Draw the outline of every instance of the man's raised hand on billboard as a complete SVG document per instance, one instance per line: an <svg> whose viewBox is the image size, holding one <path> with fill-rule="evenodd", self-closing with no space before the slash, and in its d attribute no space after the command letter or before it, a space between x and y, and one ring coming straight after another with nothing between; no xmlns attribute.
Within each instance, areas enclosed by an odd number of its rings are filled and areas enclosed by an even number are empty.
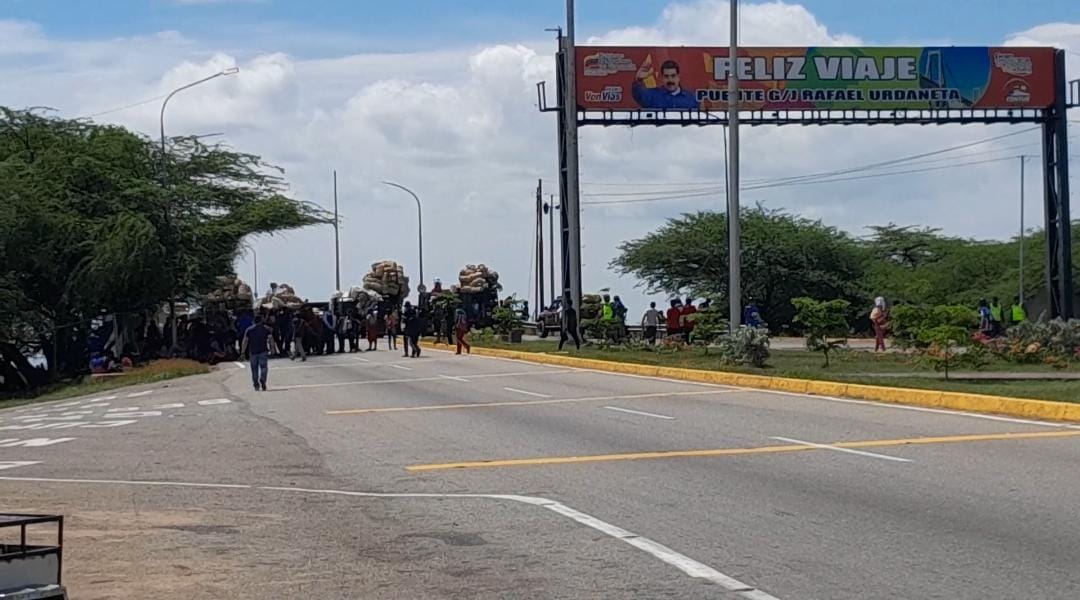
<svg viewBox="0 0 1080 600"><path fill-rule="evenodd" d="M636 80L642 81L652 76L654 72L652 66L651 54L649 54L638 69L636 75Z"/></svg>

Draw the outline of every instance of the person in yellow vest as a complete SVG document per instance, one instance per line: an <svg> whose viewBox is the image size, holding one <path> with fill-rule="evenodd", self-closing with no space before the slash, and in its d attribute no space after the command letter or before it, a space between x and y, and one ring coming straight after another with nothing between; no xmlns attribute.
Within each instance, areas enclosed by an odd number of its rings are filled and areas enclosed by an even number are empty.
<svg viewBox="0 0 1080 600"><path fill-rule="evenodd" d="M1016 325L1027 320L1026 308L1019 296L1015 296L1014 302L1010 309L1010 325Z"/></svg>
<svg viewBox="0 0 1080 600"><path fill-rule="evenodd" d="M992 324L992 335L996 337L1002 334L1004 327L1004 310L998 298L996 297L992 297L989 309L990 308Z"/></svg>

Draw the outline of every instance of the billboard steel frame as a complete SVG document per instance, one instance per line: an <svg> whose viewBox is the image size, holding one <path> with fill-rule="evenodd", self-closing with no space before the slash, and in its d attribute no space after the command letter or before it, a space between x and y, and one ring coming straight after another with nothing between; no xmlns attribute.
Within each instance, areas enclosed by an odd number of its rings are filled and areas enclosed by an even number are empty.
<svg viewBox="0 0 1080 600"><path fill-rule="evenodd" d="M933 125L956 124L1035 124L1041 126L1046 248L1046 289L1049 317L1071 318L1074 314L1067 124L1067 109L1080 107L1080 80L1065 82L1065 52L1059 49L1054 52L1055 83L1057 87L1054 104L1044 109L926 109L904 110L830 110L814 109L756 110L738 111L739 125ZM559 112L560 199L568 210L562 210L562 231L563 297L571 299L580 307L581 295L580 225L577 130L580 126L671 126L696 127L728 124L727 111L642 109L638 110L578 109L573 86L574 53L573 37L562 35L560 30L556 75L558 106L548 106L544 82L538 84L538 101L541 112ZM568 2L568 22L573 23L572 2Z"/></svg>

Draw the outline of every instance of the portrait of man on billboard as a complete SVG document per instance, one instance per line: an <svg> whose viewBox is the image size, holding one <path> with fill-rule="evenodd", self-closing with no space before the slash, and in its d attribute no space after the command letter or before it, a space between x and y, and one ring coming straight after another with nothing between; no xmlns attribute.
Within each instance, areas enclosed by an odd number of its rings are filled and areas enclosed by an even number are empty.
<svg viewBox="0 0 1080 600"><path fill-rule="evenodd" d="M699 105L694 91L685 89L681 85L679 64L673 60L665 60L660 67L660 85L656 86L656 78L652 65L652 58L650 54L638 69L632 88L632 94L635 101L643 108L658 109L697 109Z"/></svg>

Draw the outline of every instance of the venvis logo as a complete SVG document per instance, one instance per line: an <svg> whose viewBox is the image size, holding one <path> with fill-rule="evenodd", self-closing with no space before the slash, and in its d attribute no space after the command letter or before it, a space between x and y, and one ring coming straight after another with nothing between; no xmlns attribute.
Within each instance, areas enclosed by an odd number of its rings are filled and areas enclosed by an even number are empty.
<svg viewBox="0 0 1080 600"><path fill-rule="evenodd" d="M621 86L606 86L602 91L597 91L585 90L585 101L592 103L609 103L622 101L623 95L623 90Z"/></svg>

